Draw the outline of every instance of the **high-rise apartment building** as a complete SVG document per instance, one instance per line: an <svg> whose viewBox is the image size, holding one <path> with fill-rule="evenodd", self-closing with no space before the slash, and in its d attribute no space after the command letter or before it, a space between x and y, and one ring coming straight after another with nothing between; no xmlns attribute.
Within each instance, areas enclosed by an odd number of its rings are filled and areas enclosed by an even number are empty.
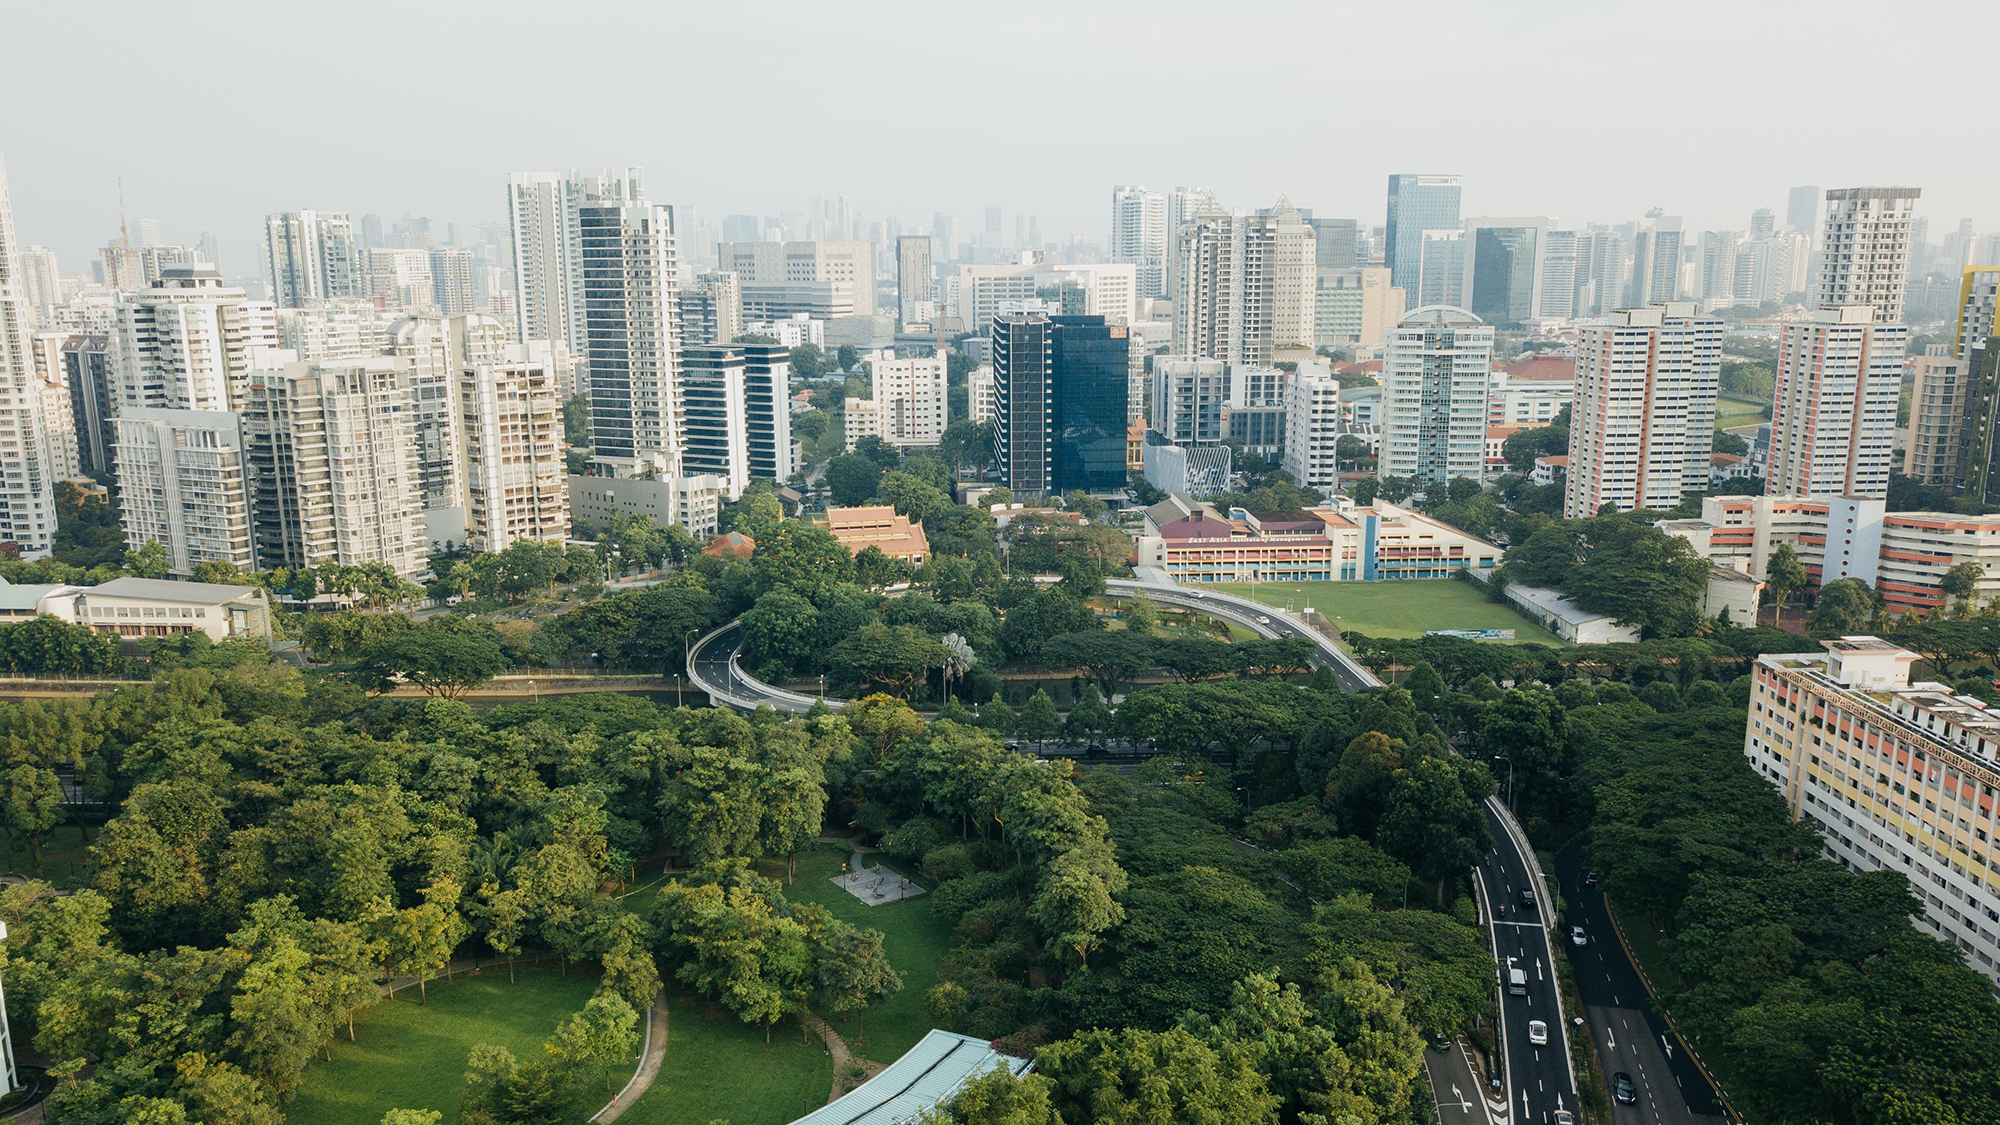
<svg viewBox="0 0 2000 1125"><path fill-rule="evenodd" d="M99 334L71 334L62 345L62 374L67 383L78 448L79 470L90 475L110 474L115 470L116 420L118 408L118 345L114 336Z"/></svg>
<svg viewBox="0 0 2000 1125"><path fill-rule="evenodd" d="M1163 194L1137 185L1121 185L1113 187L1111 235L1108 249L1112 261L1133 264L1140 296L1150 298L1166 296L1166 264L1174 233L1168 226L1167 197Z"/></svg>
<svg viewBox="0 0 2000 1125"><path fill-rule="evenodd" d="M471 549L498 552L519 541L561 543L570 533L570 512L562 399L559 393L555 349L565 347L561 342L533 341L503 346L497 360L465 364L458 376L459 434L463 453L466 499L466 543Z"/></svg>
<svg viewBox="0 0 2000 1125"><path fill-rule="evenodd" d="M2000 262L1992 265L1974 266L1964 270L1960 291L1953 350L1957 358L1971 360L1974 349L1994 347L1989 342L1996 332L1996 313L2000 313Z"/></svg>
<svg viewBox="0 0 2000 1125"><path fill-rule="evenodd" d="M1686 492L1708 490L1724 327L1721 319L1698 316L1695 302L1675 302L1617 311L1581 326L1568 454L1565 518L1588 518L1609 502L1621 510L1674 508Z"/></svg>
<svg viewBox="0 0 2000 1125"><path fill-rule="evenodd" d="M257 342L269 343L269 332L241 289L224 285L219 271L208 265L170 267L153 286L121 299L119 310L120 360L118 400L121 407L151 407L208 412L239 409Z"/></svg>
<svg viewBox="0 0 2000 1125"><path fill-rule="evenodd" d="M872 361L872 385L869 399L845 399L846 448L851 451L860 438L873 435L898 448L938 446L947 425L947 366L943 356L896 358L892 355Z"/></svg>
<svg viewBox="0 0 2000 1125"><path fill-rule="evenodd" d="M1885 497L1887 492L1907 330L1900 324L1878 322L1871 305L1819 309L1813 322L1784 325L1779 345L1767 491L1770 495Z"/></svg>
<svg viewBox="0 0 2000 1125"><path fill-rule="evenodd" d="M1460 230L1431 230L1422 233L1416 303L1419 307L1436 306L1462 306L1464 301L1466 246L1465 233Z"/></svg>
<svg viewBox="0 0 2000 1125"><path fill-rule="evenodd" d="M1338 458L1338 439L1345 432L1340 409L1340 384L1333 378L1301 372L1285 389L1285 419L1286 431L1282 467L1302 487L1330 493L1339 487Z"/></svg>
<svg viewBox="0 0 2000 1125"><path fill-rule="evenodd" d="M697 274L692 285L678 292L677 299L683 346L702 344L730 344L746 332L740 281L733 272L711 271Z"/></svg>
<svg viewBox="0 0 2000 1125"><path fill-rule="evenodd" d="M1913 379L1908 434L1904 449L1903 474L1923 484L1950 487L1958 482L1960 444L1971 403L1972 380L1968 361L1946 354L1942 345L1933 347L1932 354L1911 358L1908 365Z"/></svg>
<svg viewBox="0 0 2000 1125"><path fill-rule="evenodd" d="M1313 227L1315 234L1316 267L1321 270L1349 270L1363 264L1358 258L1360 235L1357 220L1350 219L1308 217L1306 221Z"/></svg>
<svg viewBox="0 0 2000 1125"><path fill-rule="evenodd" d="M1227 215L1213 211L1197 216L1183 228L1174 307L1174 353L1222 360L1233 365L1271 367L1274 348L1311 345L1316 323L1317 291L1316 252L1313 232L1294 208L1281 201L1279 205L1254 215Z"/></svg>
<svg viewBox="0 0 2000 1125"><path fill-rule="evenodd" d="M928 323L936 316L935 275L932 256L932 239L927 235L899 236L896 241L897 263L897 291L900 323Z"/></svg>
<svg viewBox="0 0 2000 1125"><path fill-rule="evenodd" d="M1226 367L1220 360L1190 356L1157 356L1152 361L1151 427L1177 446L1219 443L1223 438L1223 413L1228 403L1230 386Z"/></svg>
<svg viewBox="0 0 2000 1125"><path fill-rule="evenodd" d="M25 559L44 557L51 550L55 526L53 485L43 447L44 431L31 351L32 322L19 263L4 161L0 161L0 467L0 541L16 543Z"/></svg>
<svg viewBox="0 0 2000 1125"><path fill-rule="evenodd" d="M1752 212L1748 237L1752 241L1766 240L1772 237L1776 228L1774 212L1769 208L1759 208Z"/></svg>
<svg viewBox="0 0 2000 1125"><path fill-rule="evenodd" d="M799 469L790 428L789 349L778 345L746 343L738 346L744 355L746 427L750 477L785 482Z"/></svg>
<svg viewBox="0 0 2000 1125"><path fill-rule="evenodd" d="M276 310L275 346L296 352L300 361L313 362L362 358L381 354L390 348L389 328L399 317L377 309L373 301L365 298L315 300L305 308Z"/></svg>
<svg viewBox="0 0 2000 1125"><path fill-rule="evenodd" d="M641 171L635 167L599 167L511 173L508 184L508 207L515 285L516 317L520 340L565 340L573 356L587 356L584 323L584 260L579 210L584 206L643 205L645 201Z"/></svg>
<svg viewBox="0 0 2000 1125"><path fill-rule="evenodd" d="M1166 193L1164 240L1165 267L1162 293L1152 295L1172 297L1180 291L1179 271L1183 255L1181 242L1188 224L1203 213L1224 211L1215 193L1203 188L1178 186Z"/></svg>
<svg viewBox="0 0 2000 1125"><path fill-rule="evenodd" d="M347 212L300 211L269 214L266 218L264 268L270 301L281 307L300 307L314 299L367 296L358 261L354 234Z"/></svg>
<svg viewBox="0 0 2000 1125"><path fill-rule="evenodd" d="M268 366L253 371L242 416L251 474L253 528L260 570L384 562L403 578L423 573L428 553L421 517L423 509L410 395L401 358L389 357L313 364L298 361L280 349L263 355Z"/></svg>
<svg viewBox="0 0 2000 1125"><path fill-rule="evenodd" d="M39 413L43 428L42 450L52 482L81 476L82 470L67 382L61 359L62 348L69 338L66 334L53 333L38 336L35 341L38 364L34 388L39 398Z"/></svg>
<svg viewBox="0 0 2000 1125"><path fill-rule="evenodd" d="M358 253L364 293L390 312L433 311L436 290L431 267L431 252L424 248L362 248Z"/></svg>
<svg viewBox="0 0 2000 1125"><path fill-rule="evenodd" d="M1700 235L1696 291L1692 296L1702 301L1716 303L1735 300L1738 255L1744 242L1739 231L1705 231Z"/></svg>
<svg viewBox="0 0 2000 1125"><path fill-rule="evenodd" d="M670 211L661 206L585 204L576 208L580 257L591 266L582 272L581 328L584 350L581 357L589 376L594 466L607 475L636 476L647 470L657 477L681 477L683 409L679 397L679 343L675 250Z"/></svg>
<svg viewBox="0 0 2000 1125"><path fill-rule="evenodd" d="M996 417L996 394L993 370L991 364L980 364L967 374L966 386L967 392L967 419L975 423L991 421Z"/></svg>
<svg viewBox="0 0 2000 1125"><path fill-rule="evenodd" d="M1418 292L1422 262L1424 231L1457 230L1460 226L1461 179L1458 175L1393 174L1389 177L1385 231L1384 263L1391 271L1392 284L1411 293Z"/></svg>
<svg viewBox="0 0 2000 1125"><path fill-rule="evenodd" d="M1827 194L1828 209L1819 248L1821 262L1815 299L1822 308L1867 305L1874 309L1879 323L1900 324L1910 259L1912 216L1921 189L1905 187L1830 189Z"/></svg>
<svg viewBox="0 0 2000 1125"><path fill-rule="evenodd" d="M169 573L185 576L203 562L221 561L247 574L255 568L245 449L239 414L221 411L135 407L122 411L115 420L115 455L122 529L129 548L156 541L165 549Z"/></svg>
<svg viewBox="0 0 2000 1125"><path fill-rule="evenodd" d="M1102 317L1023 312L1000 315L992 324L995 416L995 456L1004 485L1019 496L1036 496L1078 489L1100 491L1120 488L1127 479L1126 455L1129 329L1105 324Z"/></svg>
<svg viewBox="0 0 2000 1125"><path fill-rule="evenodd" d="M1062 313L1104 316L1108 323L1130 325L1137 317L1140 288L1135 265L1123 263L1059 264L1048 268L1048 275L1058 289Z"/></svg>
<svg viewBox="0 0 2000 1125"><path fill-rule="evenodd" d="M1414 478L1426 486L1443 484L1462 476L1478 481L1484 474L1488 384L1491 376L1494 330L1463 308L1431 306L1408 313L1387 335L1382 372L1382 436L1379 469L1380 476Z"/></svg>
<svg viewBox="0 0 2000 1125"><path fill-rule="evenodd" d="M738 500L750 480L744 354L737 345L694 345L683 349L679 393L684 417L682 471L690 475L714 475L722 479L727 501Z"/></svg>
<svg viewBox="0 0 2000 1125"><path fill-rule="evenodd" d="M1919 654L1871 636L1849 636L1821 642L1826 652L1760 655L1754 670L1744 753L1754 769L1780 791L1794 820L1809 819L1818 829L1828 857L1855 871L1891 870L1906 876L1922 909L1916 928L1952 945L1971 968L2000 981L2000 885L1991 873L2000 869L2000 844L1995 844L1995 791L2000 788L2000 713L1946 684L1909 680Z"/></svg>

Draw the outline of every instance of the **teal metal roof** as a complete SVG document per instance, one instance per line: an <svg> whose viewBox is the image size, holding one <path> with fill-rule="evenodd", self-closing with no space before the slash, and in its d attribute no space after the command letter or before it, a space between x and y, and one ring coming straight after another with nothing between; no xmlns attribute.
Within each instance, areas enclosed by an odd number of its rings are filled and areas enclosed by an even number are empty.
<svg viewBox="0 0 2000 1125"><path fill-rule="evenodd" d="M1029 1069L1032 1061L1001 1054L985 1041L934 1029L909 1051L872 1078L839 1099L795 1121L792 1125L903 1125L948 1099L960 1086L994 1068L1004 1066L1016 1077Z"/></svg>

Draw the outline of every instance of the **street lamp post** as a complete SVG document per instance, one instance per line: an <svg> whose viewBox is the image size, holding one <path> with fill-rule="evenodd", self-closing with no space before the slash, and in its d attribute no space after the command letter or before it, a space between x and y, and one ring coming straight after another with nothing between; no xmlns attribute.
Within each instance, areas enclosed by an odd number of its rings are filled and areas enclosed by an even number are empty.
<svg viewBox="0 0 2000 1125"><path fill-rule="evenodd" d="M1494 760L1507 762L1509 769L1507 785L1507 804L1510 811L1514 808L1512 801L1512 789L1514 766L1510 758L1505 755L1494 754Z"/></svg>
<svg viewBox="0 0 2000 1125"><path fill-rule="evenodd" d="M687 676L687 664L691 659L691 642L693 634L701 628L697 626L684 631L684 656L683 665L677 677L677 708L684 705L684 689Z"/></svg>

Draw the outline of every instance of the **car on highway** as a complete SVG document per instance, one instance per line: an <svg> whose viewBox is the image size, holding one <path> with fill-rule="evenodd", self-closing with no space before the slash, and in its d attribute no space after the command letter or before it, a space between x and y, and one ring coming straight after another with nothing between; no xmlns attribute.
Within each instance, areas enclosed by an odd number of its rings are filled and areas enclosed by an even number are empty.
<svg viewBox="0 0 2000 1125"><path fill-rule="evenodd" d="M1620 1071L1615 1074L1612 1085L1612 1093L1614 1100L1621 1104L1636 1104L1638 1100L1635 1085L1629 1073Z"/></svg>
<svg viewBox="0 0 2000 1125"><path fill-rule="evenodd" d="M1548 1044L1548 1027L1545 1021L1539 1020L1531 1020L1528 1025L1528 1039L1531 1044L1539 1046Z"/></svg>
<svg viewBox="0 0 2000 1125"><path fill-rule="evenodd" d="M1598 882L1598 873L1594 870L1586 872L1583 877L1583 884L1586 886L1596 886Z"/></svg>
<svg viewBox="0 0 2000 1125"><path fill-rule="evenodd" d="M1268 616L1260 615L1255 619L1258 624L1263 625L1267 625L1271 624L1271 620Z"/></svg>
<svg viewBox="0 0 2000 1125"><path fill-rule="evenodd" d="M1570 1111L1566 1109L1558 1109L1553 1112L1551 1119L1552 1125L1573 1125L1574 1120Z"/></svg>
<svg viewBox="0 0 2000 1125"><path fill-rule="evenodd" d="M1432 1031L1429 1037L1429 1044L1432 1049L1442 1052L1449 1050L1451 1043L1451 1038L1441 1032Z"/></svg>
<svg viewBox="0 0 2000 1125"><path fill-rule="evenodd" d="M1588 937L1583 927L1579 925L1573 925L1570 929L1570 939L1573 946L1582 947L1588 945Z"/></svg>
<svg viewBox="0 0 2000 1125"><path fill-rule="evenodd" d="M1535 892L1529 888L1523 888L1520 893L1519 898L1520 906L1525 910L1534 908L1536 904Z"/></svg>

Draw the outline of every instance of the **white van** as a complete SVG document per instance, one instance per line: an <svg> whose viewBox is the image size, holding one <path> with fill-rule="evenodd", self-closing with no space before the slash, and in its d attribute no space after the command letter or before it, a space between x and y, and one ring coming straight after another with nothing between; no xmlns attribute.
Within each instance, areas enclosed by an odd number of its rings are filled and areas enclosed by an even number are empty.
<svg viewBox="0 0 2000 1125"><path fill-rule="evenodd" d="M1526 996L1528 991L1525 971L1518 968L1508 968L1507 973L1508 983L1507 987L1509 994L1519 996Z"/></svg>

